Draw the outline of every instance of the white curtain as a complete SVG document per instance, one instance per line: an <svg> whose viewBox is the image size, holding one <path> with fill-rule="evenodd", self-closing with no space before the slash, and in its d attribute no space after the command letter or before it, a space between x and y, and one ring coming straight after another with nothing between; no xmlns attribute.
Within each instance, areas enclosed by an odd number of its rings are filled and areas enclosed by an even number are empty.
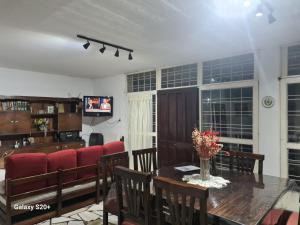
<svg viewBox="0 0 300 225"><path fill-rule="evenodd" d="M148 92L141 92L139 93L129 93L128 96L128 132L129 130L128 137L128 144L129 150L134 150L146 148L150 148L152 145L152 138L151 133L152 129L152 94Z"/></svg>

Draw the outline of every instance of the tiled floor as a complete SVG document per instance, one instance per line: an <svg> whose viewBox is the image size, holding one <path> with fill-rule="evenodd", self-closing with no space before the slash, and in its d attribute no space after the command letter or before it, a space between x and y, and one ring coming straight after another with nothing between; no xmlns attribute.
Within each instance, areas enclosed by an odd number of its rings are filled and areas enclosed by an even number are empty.
<svg viewBox="0 0 300 225"><path fill-rule="evenodd" d="M100 204L87 207L74 211L64 215L61 217L52 219L52 225L102 225L103 207L103 202L100 203ZM109 215L109 219L108 219L110 224L117 224L117 217L113 215ZM50 225L50 220L48 220L38 224L39 225Z"/></svg>

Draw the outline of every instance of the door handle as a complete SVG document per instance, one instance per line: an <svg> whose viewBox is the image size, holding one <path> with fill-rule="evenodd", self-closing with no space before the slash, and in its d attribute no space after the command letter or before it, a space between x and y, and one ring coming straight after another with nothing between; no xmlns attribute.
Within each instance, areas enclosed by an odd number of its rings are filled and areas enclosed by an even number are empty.
<svg viewBox="0 0 300 225"><path fill-rule="evenodd" d="M11 120L10 123L14 123L16 121Z"/></svg>
<svg viewBox="0 0 300 225"><path fill-rule="evenodd" d="M17 120L13 122L17 123L20 121Z"/></svg>

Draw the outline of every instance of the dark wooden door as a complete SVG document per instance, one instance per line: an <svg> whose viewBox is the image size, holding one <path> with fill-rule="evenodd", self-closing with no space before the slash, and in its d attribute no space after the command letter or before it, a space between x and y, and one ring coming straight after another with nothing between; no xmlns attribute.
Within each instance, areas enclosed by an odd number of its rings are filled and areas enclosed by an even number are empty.
<svg viewBox="0 0 300 225"><path fill-rule="evenodd" d="M61 131L73 131L82 130L82 117L81 113L59 113L58 118L58 130Z"/></svg>
<svg viewBox="0 0 300 225"><path fill-rule="evenodd" d="M31 129L32 122L31 119L31 114L28 112L15 112L15 123L16 129L15 133L20 134L25 134L30 133Z"/></svg>
<svg viewBox="0 0 300 225"><path fill-rule="evenodd" d="M157 98L157 122L158 130L157 134L158 140L157 139L158 147L158 162L160 167L171 165L182 162L191 162L193 157L193 151L191 134L192 136L193 127L198 126L199 110L199 105L198 88L195 87L191 88L186 88L167 90L158 91Z"/></svg>
<svg viewBox="0 0 300 225"><path fill-rule="evenodd" d="M15 132L15 116L14 112L0 112L0 125L1 129L0 130L0 134L14 134Z"/></svg>

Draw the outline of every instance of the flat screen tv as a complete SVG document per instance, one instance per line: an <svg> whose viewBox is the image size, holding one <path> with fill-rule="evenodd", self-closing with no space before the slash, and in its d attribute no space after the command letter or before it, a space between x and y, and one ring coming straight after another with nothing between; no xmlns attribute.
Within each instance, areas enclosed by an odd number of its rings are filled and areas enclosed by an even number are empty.
<svg viewBox="0 0 300 225"><path fill-rule="evenodd" d="M109 116L113 116L113 97L109 96L84 96L83 99L83 114L84 116L95 117Z"/></svg>

